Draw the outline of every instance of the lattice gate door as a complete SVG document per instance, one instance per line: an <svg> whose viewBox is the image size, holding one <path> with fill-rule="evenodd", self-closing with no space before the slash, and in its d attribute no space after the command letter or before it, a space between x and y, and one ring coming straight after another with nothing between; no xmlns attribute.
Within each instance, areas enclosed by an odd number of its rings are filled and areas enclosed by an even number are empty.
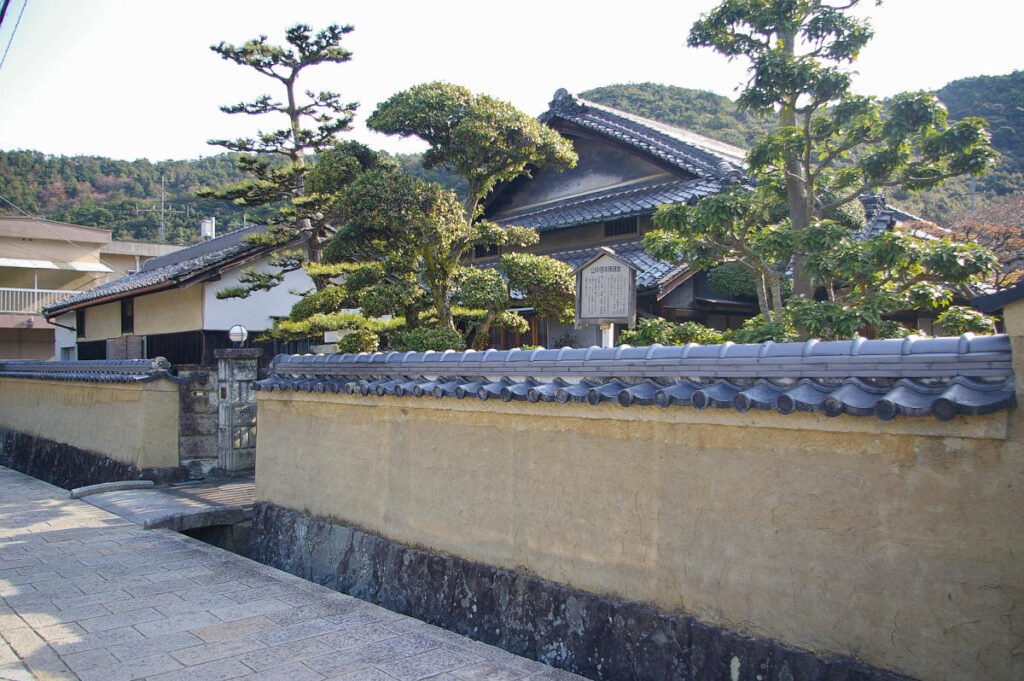
<svg viewBox="0 0 1024 681"><path fill-rule="evenodd" d="M257 424L257 407L254 384L258 377L258 361L261 351L256 349L226 349L215 351L218 360L219 418L218 443L218 465L226 471L242 471L254 468L255 462Z"/></svg>

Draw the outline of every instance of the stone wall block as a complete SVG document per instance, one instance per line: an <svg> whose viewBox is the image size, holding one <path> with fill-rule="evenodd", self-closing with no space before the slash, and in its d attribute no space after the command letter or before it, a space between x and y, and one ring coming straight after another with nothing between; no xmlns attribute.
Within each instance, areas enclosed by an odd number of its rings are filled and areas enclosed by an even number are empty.
<svg viewBox="0 0 1024 681"><path fill-rule="evenodd" d="M907 677L866 665L855 659L819 656L769 640L745 636L677 614L665 614L638 603L595 595L525 574L409 547L379 536L261 502L255 507L250 557L306 579L504 649L597 680L629 679L640 681L670 679L760 681L909 681Z"/></svg>

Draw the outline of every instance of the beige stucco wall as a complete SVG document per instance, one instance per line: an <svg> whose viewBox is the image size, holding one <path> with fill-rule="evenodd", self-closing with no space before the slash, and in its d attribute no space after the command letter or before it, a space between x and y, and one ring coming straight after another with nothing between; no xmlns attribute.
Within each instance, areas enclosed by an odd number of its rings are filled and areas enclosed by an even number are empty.
<svg viewBox="0 0 1024 681"><path fill-rule="evenodd" d="M1024 442L1019 410L942 422L929 418L897 420L708 409L564 405L260 392L257 499L373 531L389 538L507 568L523 568L543 577L592 592L627 598L821 653L846 655L927 680L1024 678L1024 631L1016 605L1024 596L1024 573L1018 556L1024 543Z"/></svg>
<svg viewBox="0 0 1024 681"><path fill-rule="evenodd" d="M203 310L202 285L180 289L174 289L141 296L135 298L134 309L134 334L139 335L170 333L203 329Z"/></svg>
<svg viewBox="0 0 1024 681"><path fill-rule="evenodd" d="M53 359L54 351L53 337L55 332L50 328L0 328L0 359L37 359L46 360Z"/></svg>
<svg viewBox="0 0 1024 681"><path fill-rule="evenodd" d="M129 254L119 254L103 253L101 257L104 264L114 270L113 277L122 277L127 275L129 271L137 271L141 265L147 258L136 258L136 256Z"/></svg>
<svg viewBox="0 0 1024 681"><path fill-rule="evenodd" d="M86 331L85 340L90 341L115 338L121 335L121 310L119 301L86 308L85 313Z"/></svg>
<svg viewBox="0 0 1024 681"><path fill-rule="evenodd" d="M121 384L57 381L14 378L0 378L0 426L28 434L71 445L141 468L156 467L173 467L178 465L178 443L179 407L178 384L168 380L159 380L147 383Z"/></svg>
<svg viewBox="0 0 1024 681"><path fill-rule="evenodd" d="M99 263L102 243L71 242L48 237L36 238L27 238L12 236L0 236L0 252L8 253L12 257L48 260L55 260L59 262L80 262ZM41 231L45 232L45 227L39 227Z"/></svg>

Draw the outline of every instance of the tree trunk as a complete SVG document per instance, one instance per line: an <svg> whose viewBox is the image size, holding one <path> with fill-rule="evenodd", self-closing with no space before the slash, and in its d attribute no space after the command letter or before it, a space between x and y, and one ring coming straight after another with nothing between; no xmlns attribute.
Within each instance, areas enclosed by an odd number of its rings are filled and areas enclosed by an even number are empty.
<svg viewBox="0 0 1024 681"><path fill-rule="evenodd" d="M472 349L477 350L484 350L490 335L490 330L495 315L492 313L488 313L483 320L477 327Z"/></svg>
<svg viewBox="0 0 1024 681"><path fill-rule="evenodd" d="M769 305L767 292L766 279L764 272L759 270L754 273L756 281L756 291L761 314L765 321L772 321Z"/></svg>
<svg viewBox="0 0 1024 681"><path fill-rule="evenodd" d="M438 322L440 327L456 330L453 320L449 298L449 291L447 286L435 285L432 291L435 307L438 317Z"/></svg>
<svg viewBox="0 0 1024 681"><path fill-rule="evenodd" d="M781 314L783 307L781 292L781 275L773 271L769 276L770 280L769 284L772 301L773 312L771 321L781 321Z"/></svg>
<svg viewBox="0 0 1024 681"><path fill-rule="evenodd" d="M808 227L811 217L810 213L809 190L798 153L788 153L784 160L785 183L792 228L798 231ZM794 294L803 295L809 298L813 297L813 284L810 277L803 272L804 255L797 253L794 257ZM779 127L795 127L797 123L796 114L793 107L784 105L779 111ZM795 55L796 33L779 34L779 39L783 44L786 51L791 55Z"/></svg>

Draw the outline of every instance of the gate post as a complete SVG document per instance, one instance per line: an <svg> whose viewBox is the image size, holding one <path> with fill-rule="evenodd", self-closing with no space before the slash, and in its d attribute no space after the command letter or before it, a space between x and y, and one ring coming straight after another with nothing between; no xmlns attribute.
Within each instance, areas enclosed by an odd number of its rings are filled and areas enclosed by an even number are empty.
<svg viewBox="0 0 1024 681"><path fill-rule="evenodd" d="M217 371L219 396L218 421L218 466L226 472L254 470L256 445L256 412L257 406L253 386L258 377L258 361L264 351L258 348L231 348L214 350L218 364Z"/></svg>

